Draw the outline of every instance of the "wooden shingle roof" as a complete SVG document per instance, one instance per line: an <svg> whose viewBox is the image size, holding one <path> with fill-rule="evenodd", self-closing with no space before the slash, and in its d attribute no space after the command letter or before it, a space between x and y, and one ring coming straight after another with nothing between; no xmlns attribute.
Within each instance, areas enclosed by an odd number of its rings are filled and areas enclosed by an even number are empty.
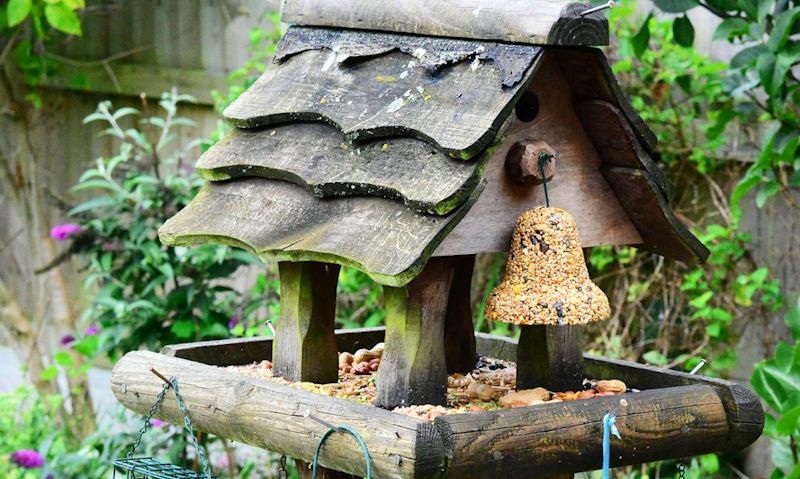
<svg viewBox="0 0 800 479"><path fill-rule="evenodd" d="M704 260L708 252L674 216L668 202L672 186L654 162L655 137L623 96L601 51L589 48L550 49L542 46L329 28L293 26L279 44L274 65L224 113L237 129L204 154L198 162L198 171L208 182L197 197L159 230L161 240L174 245L209 241L242 246L266 260L331 262L358 267L383 284L399 287L414 278L431 255L443 256L507 250L517 215L545 202L542 187L517 184L505 169L506 155L514 143L541 140L556 150L557 173L549 183L551 201L575 215L584 247L602 244L633 244L682 261Z"/></svg>

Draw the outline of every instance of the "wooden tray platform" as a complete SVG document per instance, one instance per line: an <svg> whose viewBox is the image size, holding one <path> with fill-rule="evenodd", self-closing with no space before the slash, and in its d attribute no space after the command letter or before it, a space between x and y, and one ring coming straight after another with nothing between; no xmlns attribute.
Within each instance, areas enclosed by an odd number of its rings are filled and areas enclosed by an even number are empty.
<svg viewBox="0 0 800 479"><path fill-rule="evenodd" d="M431 478L544 477L600 468L602 458L602 417L615 409L621 440L612 439L612 465L619 466L744 448L757 439L763 429L764 413L758 398L745 387L724 381L622 361L585 356L585 372L590 378L617 378L642 392L487 412L446 415L429 422L351 401L319 395L268 381L246 377L215 367L247 364L271 358L272 338L251 338L192 343L165 347L160 354L140 351L128 353L115 366L112 377L113 393L123 405L144 415L164 384L149 369L177 378L194 424L200 430L311 462L316 444L327 427L303 415L307 413L333 424L351 426L365 441L371 454L374 478ZM350 434L333 434L326 442L319 460L322 466L364 477L365 467L360 447ZM383 341L383 328L337 331L338 351L351 351ZM514 361L516 356L516 341L477 333L478 354ZM167 397L158 417L177 424L182 417L173 398ZM620 406L620 399L627 399L627 406Z"/></svg>

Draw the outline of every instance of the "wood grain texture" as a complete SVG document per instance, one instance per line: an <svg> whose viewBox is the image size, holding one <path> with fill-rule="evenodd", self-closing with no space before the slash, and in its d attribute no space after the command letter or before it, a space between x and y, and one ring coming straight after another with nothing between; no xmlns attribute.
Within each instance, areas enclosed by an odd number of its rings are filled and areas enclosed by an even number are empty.
<svg viewBox="0 0 800 479"><path fill-rule="evenodd" d="M355 430L368 444L373 468L373 477L381 479L441 477L444 455L441 440L434 425L417 419L350 401L323 396L272 382L250 378L218 368L150 352L130 352L115 365L112 375L112 389L117 399L128 408L145 415L164 384L149 369L154 368L166 375L177 377L193 423L198 430L311 462L317 442L327 428L302 414L307 410L315 416L335 425L346 424ZM364 477L365 467L361 448L351 435L335 434L326 441L319 462L324 467ZM168 395L156 417L178 424L183 420L174 398Z"/></svg>
<svg viewBox="0 0 800 479"><path fill-rule="evenodd" d="M611 411L616 411L616 424L623 439L611 441L612 466L643 463L661 459L696 455L717 450L730 434L725 411L719 396L710 386L696 385L645 391L637 393L526 407L494 412L449 415L437 418L435 422L442 432L445 445L450 457L449 476L461 479L496 477L521 477L533 470L542 475L598 469L602 462L602 416ZM626 399L628 406L621 406L620 399Z"/></svg>
<svg viewBox="0 0 800 479"><path fill-rule="evenodd" d="M512 109L515 99L530 77L530 67L524 79L512 87L502 87L501 71L491 62L459 62L431 72L414 57L397 51L357 61L337 63L335 51L309 50L297 54L270 68L223 113L238 127L248 128L300 121L325 121L338 127L349 139L360 141L377 138L407 135L429 142L455 158L469 159L487 147ZM537 49L532 49L530 61L535 60Z"/></svg>
<svg viewBox="0 0 800 479"><path fill-rule="evenodd" d="M472 204L474 195L480 194L480 188L459 208L447 216L419 215L398 202L381 198L349 197L323 201L310 195L304 188L285 182L255 177L206 184L188 206L167 221L159 230L160 239L166 244L183 245L210 242L233 245L247 249L266 261L317 261L351 266L360 269L382 284L400 287L412 279L421 269L432 251Z"/></svg>
<svg viewBox="0 0 800 479"><path fill-rule="evenodd" d="M710 252L675 216L659 188L645 170L617 167L608 167L601 170L606 178L641 235L643 242L638 246L669 258L688 263L703 262L708 258Z"/></svg>
<svg viewBox="0 0 800 479"><path fill-rule="evenodd" d="M554 391L577 391L582 389L582 382L585 377L583 362L582 325L563 325L559 326L543 325L522 326L517 349L517 390L541 387Z"/></svg>
<svg viewBox="0 0 800 479"><path fill-rule="evenodd" d="M449 213L465 200L479 182L485 162L480 160L466 162L451 158L424 142L413 138L394 138L383 141L371 141L355 146L349 143L335 127L321 123L294 123L263 130L237 130L213 146L198 159L197 169L201 176L212 181L253 176L289 181L304 187L318 198L367 195L400 200L416 211L442 215Z"/></svg>
<svg viewBox="0 0 800 479"><path fill-rule="evenodd" d="M273 337L253 337L251 338L239 338L185 343L166 346L161 350L161 354L215 366L245 365L264 360L272 360ZM335 331L335 338L338 352L354 352L362 348L370 349L376 344L384 341L385 329L381 327L354 329L339 329Z"/></svg>
<svg viewBox="0 0 800 479"><path fill-rule="evenodd" d="M656 136L632 106L617 82L603 51L595 48L571 48L567 49L552 49L551 54L555 55L568 83L578 99L598 99L611 103L616 106L622 111L648 153L653 154L657 143Z"/></svg>
<svg viewBox="0 0 800 479"><path fill-rule="evenodd" d="M446 401L448 377L444 346L444 335L448 296L455 268L454 262L449 258L433 258L419 275L405 287L397 288L384 287L384 296L386 315L386 327L385 348L378 373L378 385L375 405L388 409L420 404L444 405Z"/></svg>
<svg viewBox="0 0 800 479"><path fill-rule="evenodd" d="M280 281L280 320L277 325L273 353L273 370L275 375L294 382L334 383L338 380L338 353L334 333L335 327L336 293L340 265L311 262L281 262L278 264Z"/></svg>
<svg viewBox="0 0 800 479"><path fill-rule="evenodd" d="M539 62L539 68L529 89L539 98L539 112L535 119L528 123L515 119L508 130L503 142L492 154L484 176L487 186L475 205L435 252L435 256L449 256L508 250L515 223L521 213L546 203L542 185L518 185L505 171L505 161L508 151L514 143L537 140L547 142L557 153L558 170L548 185L551 204L569 211L577 222L582 246L593 246L607 244L638 244L643 240L600 171L602 163L572 107L572 93L553 56L548 51Z"/></svg>
<svg viewBox="0 0 800 479"><path fill-rule="evenodd" d="M480 63L491 61L494 68L499 69L503 87L512 87L522 80L536 55L540 52L541 48L527 45L410 35L401 35L371 31L313 27L291 26L278 44L273 61L280 63L300 52L316 49L326 49L336 53L335 60L338 63L380 55L396 50L413 56L422 67L434 73L452 64L468 60L476 61Z"/></svg>
<svg viewBox="0 0 800 479"><path fill-rule="evenodd" d="M444 336L444 347L448 373L464 373L474 370L477 360L472 309L471 287L475 260L475 255L449 257L454 264L453 280L450 287L446 314Z"/></svg>
<svg viewBox="0 0 800 479"><path fill-rule="evenodd" d="M757 439L763 429L764 413L758 397L745 387L723 380L624 361L584 355L584 363L587 376L595 378L618 378L635 388L647 390L645 397L636 392L632 397L654 406L649 420L643 418L636 424L650 424L632 437L623 432L623 441L637 442L639 448L628 456L629 448L625 449L624 463L694 455L709 449L733 451L742 449ZM618 406L618 397L601 398L609 402L590 408L597 414L591 422L577 426L585 417L580 414L595 403L588 401L552 404L543 409L537 406L493 413L482 413L447 417L474 424L463 432L478 437L475 443L490 444L493 437L497 444L511 445L517 437L520 441L519 453L508 459L507 452L500 452L500 459L494 459L494 449L481 452L467 450L468 455L479 454L474 461L507 461L501 467L512 466L505 474L513 477L517 474L529 474L531 466L540 472L541 460L550 460L559 467L572 463L571 456L549 455L544 459L526 449L529 441L541 436L518 431L520 424L549 431L550 421L554 427L551 438L569 442L566 450L573 450L586 443L598 449L602 415ZM248 358L269 359L269 339L238 338L234 340L214 341L167 347L166 352L190 355L198 360L214 364L225 360L225 355L237 344L241 354ZM707 410L707 405L699 399L711 397L704 392L690 388L676 395L689 406L672 407L675 389L682 386L709 386L715 391L725 413L728 431L722 439L714 440L704 433L709 429L721 427L718 418L707 424L707 416L694 416L687 431L681 425L680 434L675 435L673 418L681 415L690 419L696 408ZM511 338L491 336L484 333L476 333L478 352L483 355L514 361L517 353L517 342ZM362 330L337 331L337 339L342 350L349 350L382 341L382 327ZM496 427L497 416L510 414L519 421L508 420L511 425ZM575 427L589 427L586 437L577 440ZM149 381L152 377L141 368L136 372ZM548 442L547 451L558 450L558 443ZM442 443L429 437L419 445ZM595 468L598 464L584 465L584 458L577 462L585 468ZM441 432L450 438L453 434L452 429L447 427ZM141 401L142 410L149 406L150 397ZM531 461L525 468L517 467L519 461ZM576 408L565 412L560 407L570 405ZM596 462L600 457L599 453L589 458ZM570 418L556 420L558 413ZM617 440L613 440L612 451L616 451ZM698 442L704 443L702 450L695 447ZM458 475L454 472L449 477L475 477ZM114 384L120 389L115 371ZM670 400L662 400L665 391ZM630 409L621 412L629 415ZM691 449L688 453L679 448Z"/></svg>
<svg viewBox="0 0 800 479"><path fill-rule="evenodd" d="M644 169L657 185L664 196L668 199L672 196L674 189L673 184L645 150L622 111L611 103L601 100L585 100L575 104L575 109L586 131L602 160L604 165L640 169Z"/></svg>
<svg viewBox="0 0 800 479"><path fill-rule="evenodd" d="M316 478L319 479L358 479L358 477L353 475L326 468L318 467ZM312 479L312 463L296 459L295 458L295 463L300 479Z"/></svg>
<svg viewBox="0 0 800 479"><path fill-rule="evenodd" d="M284 22L310 25L399 32L433 36L495 40L517 43L561 45L608 45L608 23L603 13L595 13L582 17L582 22L577 21L576 14L591 7L587 4L540 0L508 0L501 3L491 0L463 0L456 2L444 0L408 0L400 2L376 2L368 0L351 0L344 9L338 0L287 0L283 5L282 18Z"/></svg>

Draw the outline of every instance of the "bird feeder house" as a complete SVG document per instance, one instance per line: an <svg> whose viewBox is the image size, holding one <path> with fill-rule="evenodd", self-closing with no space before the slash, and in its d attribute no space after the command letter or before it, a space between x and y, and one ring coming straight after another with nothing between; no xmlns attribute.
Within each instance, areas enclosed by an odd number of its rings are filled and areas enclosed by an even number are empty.
<svg viewBox="0 0 800 479"><path fill-rule="evenodd" d="M606 14L585 4L548 0L464 1L285 0L281 19L290 25L267 71L223 113L235 130L201 156L196 169L207 181L191 203L162 226L159 237L170 246L209 242L240 247L279 265L281 312L275 337L238 339L170 346L158 353L130 352L115 367L112 382L116 397L127 407L145 413L163 386L150 369L178 379L194 425L204 431L311 462L326 423L345 424L364 440L376 478L560 477L601 467L603 416L614 410L621 438L611 440L612 466L742 449L761 435L764 414L756 397L745 388L721 380L582 354L581 324L607 317L608 302L586 275L581 246L632 245L681 262L704 262L709 252L675 216L669 202L673 186L656 164L656 138L621 92L600 46L609 43ZM479 355L517 362L517 389L580 390L583 378L617 378L637 392L499 410L440 415L431 421L396 413L393 408L447 402L448 374L471 371ZM386 328L334 331L337 277L341 265L357 268L384 286ZM336 383L338 354L374 345L385 342L373 406L293 388L288 382ZM469 291L476 253L511 251L506 276L487 305L487 319L523 324L520 341L474 333ZM350 435L334 434L318 454L329 477L364 476L366 468L361 445ZM270 359L279 383L229 373L222 366L241 365ZM180 421L178 405L166 400L158 413L165 420ZM562 291L552 269L574 270Z"/></svg>

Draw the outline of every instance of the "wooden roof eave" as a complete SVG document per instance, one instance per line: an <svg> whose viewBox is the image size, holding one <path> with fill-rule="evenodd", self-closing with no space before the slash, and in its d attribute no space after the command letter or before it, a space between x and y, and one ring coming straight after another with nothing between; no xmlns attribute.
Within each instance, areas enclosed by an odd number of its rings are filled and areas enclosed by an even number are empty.
<svg viewBox="0 0 800 479"><path fill-rule="evenodd" d="M669 258L688 263L704 263L710 254L708 248L679 221L656 183L647 171L633 168L610 166L604 166L601 171L642 237L643 243L636 246Z"/></svg>
<svg viewBox="0 0 800 479"><path fill-rule="evenodd" d="M481 183L462 205L447 216L418 215L400 202L374 197L347 197L329 200L317 199L301 187L282 181L252 177L207 183L193 200L159 229L159 238L167 245L187 245L207 242L241 247L255 254L264 261L317 261L351 266L362 270L379 283L395 287L404 286L418 274L441 241L468 211L484 187Z"/></svg>
<svg viewBox="0 0 800 479"><path fill-rule="evenodd" d="M602 50L595 48L560 48L547 50L548 54L555 55L575 96L580 100L600 100L610 103L620 110L628 122L647 153L652 155L655 150L657 139L655 135L629 102L626 95L622 91L609 65L606 57Z"/></svg>
<svg viewBox="0 0 800 479"><path fill-rule="evenodd" d="M267 129L234 131L203 154L197 164L198 173L207 180L218 181L233 178L258 177L288 181L304 187L312 194L319 198L366 195L401 201L414 211L442 216L450 213L467 199L481 180L487 157L487 153L477 160L467 161L453 159L422 141L407 137L380 140L354 145L346 141L337 129L326 124L309 122L281 125Z"/></svg>
<svg viewBox="0 0 800 479"><path fill-rule="evenodd" d="M332 34L324 29L304 29L295 27L283 38L292 45L281 47L287 52L296 52L268 70L223 113L237 127L252 128L299 121L323 121L338 127L350 141L359 141L405 135L427 141L452 157L465 160L473 158L487 148L510 113L514 104L532 77L541 48L525 45L506 45L392 34L366 35L362 32L339 32ZM383 54L356 57L357 61L337 61L339 47L355 41L365 43L368 53L373 47ZM354 58L356 48L348 46L344 58ZM399 51L385 49L386 45L396 45ZM432 62L424 59L433 56Z"/></svg>

